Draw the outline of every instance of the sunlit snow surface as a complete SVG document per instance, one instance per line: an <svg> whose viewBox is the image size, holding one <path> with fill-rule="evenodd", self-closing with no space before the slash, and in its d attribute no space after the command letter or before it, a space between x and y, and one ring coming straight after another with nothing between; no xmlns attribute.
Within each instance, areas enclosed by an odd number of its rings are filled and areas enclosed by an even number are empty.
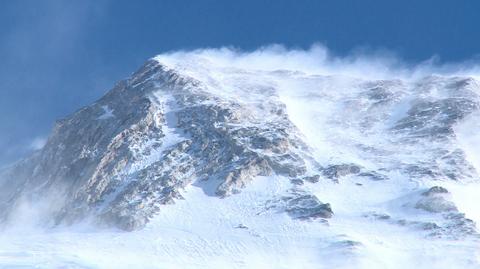
<svg viewBox="0 0 480 269"><path fill-rule="evenodd" d="M355 163L372 170L386 168L388 180L375 181L364 177L348 176L341 178L338 183L323 178L317 183L306 183L302 188L316 195L321 201L330 203L335 214L328 222L295 220L282 212L267 209L269 204L289 192L293 187L289 179L277 176L257 178L240 193L223 199L205 194L198 181L183 190L184 200L178 200L175 204L163 206L161 211L142 231L126 232L98 229L82 225L45 231L25 225L10 228L0 235L0 268L446 268L480 268L480 243L474 235L460 239L428 237L425 230L369 217L371 213L387 214L396 220L442 222L437 215L406 207L412 196L433 186L445 186L451 193L451 198L461 212L474 221L480 223L480 185L477 178L456 181L444 179L436 181L411 178L394 169L398 166L434 158L434 151L461 148L474 169L480 169L480 115L474 113L455 126L456 137L449 145L420 142L413 145L401 145L402 134L394 134L388 130L404 117L414 101L420 99L433 100L443 98L442 85L437 89L419 89L414 82L428 69L388 71L387 64L378 60L337 61L316 63L315 59L325 57L321 48L306 52L284 51L280 53L274 49L242 55L228 50L217 50L161 55L155 59L168 67L199 80L213 94L241 102L253 110L264 101L262 97L266 91L285 104L290 119L299 129L317 161L322 165L333 163ZM375 110L360 84L376 79L400 79L404 84L389 87L396 98L392 103ZM167 146L182 139L175 132L173 124L169 124L165 139ZM171 102L157 95L158 103ZM479 87L474 85L473 90L479 93ZM105 115L114 115L105 108Z"/></svg>
<svg viewBox="0 0 480 269"><path fill-rule="evenodd" d="M286 215L264 210L265 204L272 196L284 192L289 186L288 179L273 178L260 178L241 193L225 199L206 196L199 187L189 186L184 193L186 199L165 207L155 220L142 231L124 232L97 230L80 227L44 232L14 228L0 237L0 268L238 268L414 268L476 268L475 261L478 249L470 242L425 239L421 234L403 227L368 220L360 216L361 212L386 206L392 199L402 194L402 188L408 189L409 185L399 186L400 182L394 181L378 186L365 185L362 189L348 181L343 184L323 184L315 188L315 193L336 205L336 214L328 225L317 222L304 222L293 220ZM350 241L362 242L361 246L345 248L342 242ZM238 228L240 224L249 228Z"/></svg>

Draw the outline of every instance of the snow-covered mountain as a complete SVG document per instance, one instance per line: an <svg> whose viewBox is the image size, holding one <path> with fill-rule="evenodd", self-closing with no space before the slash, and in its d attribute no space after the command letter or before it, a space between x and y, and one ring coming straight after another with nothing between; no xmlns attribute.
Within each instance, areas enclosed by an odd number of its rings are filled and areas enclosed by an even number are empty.
<svg viewBox="0 0 480 269"><path fill-rule="evenodd" d="M160 55L152 59L129 78L119 83L100 100L57 122L45 146L30 157L1 172L0 215L5 231L0 238L0 265L51 268L219 268L410 268L480 268L480 240L475 221L480 221L478 202L480 160L478 156L480 141L480 83L472 77L445 75L398 76L330 74L314 68L301 69L289 63L265 66L250 55L235 59L209 52L192 52ZM46 227L46 231L31 230L32 225Z"/></svg>

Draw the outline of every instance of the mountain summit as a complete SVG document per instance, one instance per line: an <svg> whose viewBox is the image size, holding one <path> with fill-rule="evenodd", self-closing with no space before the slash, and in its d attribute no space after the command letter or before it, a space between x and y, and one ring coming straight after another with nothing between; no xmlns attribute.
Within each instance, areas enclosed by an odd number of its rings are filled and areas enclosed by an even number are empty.
<svg viewBox="0 0 480 269"><path fill-rule="evenodd" d="M425 262L433 262L453 248L460 254L449 258L467 266L474 264L479 235L475 223L457 196L478 181L478 163L472 150L471 128L479 117L480 84L472 77L426 76L417 78L373 79L342 75L328 75L289 68L266 69L218 61L201 54L187 54L180 57L161 55L150 60L128 79L120 82L98 101L57 122L45 146L40 150L1 173L0 218L5 225L26 221L35 221L47 227L61 227L87 222L103 227L116 227L130 232L150 226L149 221L162 221L164 209L174 215L178 228L184 220L202 227L209 221L223 233L229 233L221 223L227 223L233 232L244 230L259 244L285 244L291 239L301 249L317 249L323 260L331 253L360 260L383 247L386 252L399 250L399 260L420 251L429 257ZM394 241L402 238L417 245L410 250L401 250ZM381 257L374 253L364 264L382 264ZM333 266L349 262L339 259L326 263ZM462 242L459 249L450 242ZM204 212L204 216L197 216L194 211ZM184 207L190 200L194 207ZM302 233L314 237L303 238ZM388 234L395 231L398 237Z"/></svg>

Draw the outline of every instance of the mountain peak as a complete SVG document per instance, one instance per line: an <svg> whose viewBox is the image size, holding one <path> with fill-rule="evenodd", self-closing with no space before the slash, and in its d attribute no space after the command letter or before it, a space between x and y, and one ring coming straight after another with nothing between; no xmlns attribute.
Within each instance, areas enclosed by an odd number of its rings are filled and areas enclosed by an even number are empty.
<svg viewBox="0 0 480 269"><path fill-rule="evenodd" d="M469 130L463 125L479 118L479 87L476 80L466 77L431 76L416 78L373 79L298 70L289 65L272 68L238 63L219 62L216 58L186 53L181 55L161 55L150 60L129 78L119 83L101 99L58 122L44 147L29 158L7 171L0 196L0 206L4 223L22 221L22 208L34 206L38 222L48 226L69 225L87 221L96 225L118 228L129 231L143 229L152 220L165 217L162 212L189 205L185 211L204 220L217 208L200 208L192 203L214 204L223 210L231 209L236 212L221 213L242 216L251 223L240 221L231 227L248 231L253 236L263 237L249 228L253 220L267 221L266 216L291 229L319 229L334 239L322 248L330 251L344 251L356 255L369 246L370 235L358 236L346 227L368 230L371 224L397 230L404 229L419 242L438 238L440 246L449 240L465 240L474 247L478 234L475 224L456 203L449 189L478 180L479 166L471 150L473 143L465 138ZM218 214L215 221L229 223ZM391 237L370 231L386 240Z"/></svg>

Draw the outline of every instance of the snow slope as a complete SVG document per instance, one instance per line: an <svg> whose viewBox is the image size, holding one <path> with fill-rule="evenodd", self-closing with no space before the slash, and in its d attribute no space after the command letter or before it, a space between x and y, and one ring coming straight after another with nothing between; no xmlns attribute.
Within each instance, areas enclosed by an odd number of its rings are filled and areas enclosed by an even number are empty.
<svg viewBox="0 0 480 269"><path fill-rule="evenodd" d="M348 181L343 184L326 184L315 189L315 193L336 205L336 214L327 224L319 222L302 222L291 218L285 214L265 210L265 205L271 197L288 190L290 183L284 178L259 178L241 193L224 199L208 196L198 187L189 185L184 194L185 200L179 201L174 205L167 205L160 213L143 231L125 232L105 230L91 230L85 227L79 227L42 232L32 230L27 232L13 229L1 235L0 243L0 268L7 268L226 268L440 268L478 268L479 245L468 241L458 241L426 239L418 231L380 221L372 221L362 216L361 211L384 209L395 198L403 195L398 181L372 188L368 184L360 187Z"/></svg>

